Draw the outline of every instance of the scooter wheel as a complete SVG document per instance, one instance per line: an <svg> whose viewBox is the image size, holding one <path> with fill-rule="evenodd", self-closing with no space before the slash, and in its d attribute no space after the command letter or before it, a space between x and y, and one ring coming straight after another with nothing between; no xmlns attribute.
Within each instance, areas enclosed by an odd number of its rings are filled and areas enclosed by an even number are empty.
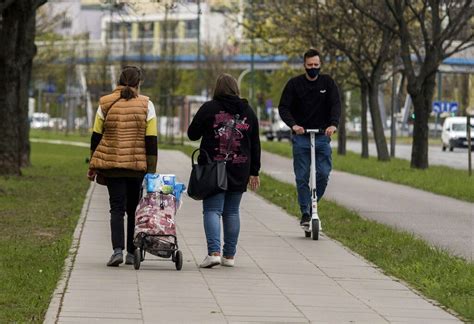
<svg viewBox="0 0 474 324"><path fill-rule="evenodd" d="M319 220L317 219L313 219L312 222L312 239L315 240L319 240Z"/></svg>
<svg viewBox="0 0 474 324"><path fill-rule="evenodd" d="M307 238L311 237L311 232L305 230L304 233L305 233L305 237Z"/></svg>

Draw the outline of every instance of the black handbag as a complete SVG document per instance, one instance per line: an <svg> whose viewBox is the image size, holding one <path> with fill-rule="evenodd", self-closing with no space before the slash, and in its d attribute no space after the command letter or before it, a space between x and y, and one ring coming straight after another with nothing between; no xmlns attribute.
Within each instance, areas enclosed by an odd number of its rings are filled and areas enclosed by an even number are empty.
<svg viewBox="0 0 474 324"><path fill-rule="evenodd" d="M208 153L206 150L198 148L192 154L192 169L188 185L187 192L188 196L195 200L202 200L223 191L227 190L227 182L226 161L211 161ZM207 164L200 165L194 162L194 156L196 152L203 153L206 159Z"/></svg>

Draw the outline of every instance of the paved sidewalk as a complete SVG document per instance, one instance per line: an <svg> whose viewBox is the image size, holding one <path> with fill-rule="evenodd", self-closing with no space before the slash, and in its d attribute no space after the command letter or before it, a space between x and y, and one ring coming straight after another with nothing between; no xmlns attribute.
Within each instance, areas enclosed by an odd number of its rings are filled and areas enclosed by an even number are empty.
<svg viewBox="0 0 474 324"><path fill-rule="evenodd" d="M356 212L362 216L382 223L414 233L434 245L445 249L472 262L474 254L474 203L467 202L388 182L337 171L333 171L324 197ZM262 171L280 180L291 184L295 184L292 160L262 150ZM324 212L321 211L323 225L324 229Z"/></svg>
<svg viewBox="0 0 474 324"><path fill-rule="evenodd" d="M268 322L331 323L450 323L459 322L455 317L419 296L402 284L384 275L370 264L323 235L319 241L304 238L296 219L252 193L245 194L241 212L241 231L235 268L218 267L213 269L199 269L198 265L206 254L200 203L185 197L184 204L177 216L179 243L184 255L183 271L176 271L173 263L145 261L138 272L131 266L123 265L117 268L109 268L104 265L111 253L107 195L105 187L95 186L92 191L77 255L57 317L57 323L200 323ZM176 174L181 181L187 181L191 159L180 152L159 151L159 172ZM56 314L53 306L49 314Z"/></svg>

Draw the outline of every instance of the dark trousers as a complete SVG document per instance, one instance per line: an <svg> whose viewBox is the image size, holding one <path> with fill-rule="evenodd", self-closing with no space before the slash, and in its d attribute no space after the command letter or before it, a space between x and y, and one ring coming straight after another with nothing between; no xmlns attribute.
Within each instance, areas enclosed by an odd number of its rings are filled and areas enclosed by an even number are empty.
<svg viewBox="0 0 474 324"><path fill-rule="evenodd" d="M111 216L110 221L112 245L114 249L118 248L125 249L124 236L124 215L127 214L127 250L129 253L133 253L135 249L133 242L134 229L135 223L135 211L138 204L142 181L142 178L122 177L107 177L107 186L109 194L110 212Z"/></svg>

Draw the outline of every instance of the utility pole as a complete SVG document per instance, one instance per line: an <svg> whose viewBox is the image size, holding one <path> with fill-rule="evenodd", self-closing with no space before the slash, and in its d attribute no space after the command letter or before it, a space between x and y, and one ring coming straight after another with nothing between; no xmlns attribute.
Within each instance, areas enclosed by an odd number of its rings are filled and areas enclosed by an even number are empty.
<svg viewBox="0 0 474 324"><path fill-rule="evenodd" d="M396 94L397 89L396 82L396 76L395 72L396 66L394 61L392 76L392 86L391 107L391 127L390 148L390 155L392 158L395 157L396 141L396 124L395 111L397 110L396 103L397 103Z"/></svg>
<svg viewBox="0 0 474 324"><path fill-rule="evenodd" d="M197 76L196 81L197 81L196 85L198 86L196 87L199 96L201 93L201 85L202 81L201 74L201 31L200 33L201 25L201 18L200 20L201 12L201 7L200 0L197 0L197 60L196 64L197 68Z"/></svg>
<svg viewBox="0 0 474 324"><path fill-rule="evenodd" d="M254 1L251 1L250 15L251 23L251 68L250 66L251 74L250 96L249 100L253 108L254 107L255 107L254 99L255 93L255 79L254 60L255 48L255 44L254 27L255 29L253 10Z"/></svg>

